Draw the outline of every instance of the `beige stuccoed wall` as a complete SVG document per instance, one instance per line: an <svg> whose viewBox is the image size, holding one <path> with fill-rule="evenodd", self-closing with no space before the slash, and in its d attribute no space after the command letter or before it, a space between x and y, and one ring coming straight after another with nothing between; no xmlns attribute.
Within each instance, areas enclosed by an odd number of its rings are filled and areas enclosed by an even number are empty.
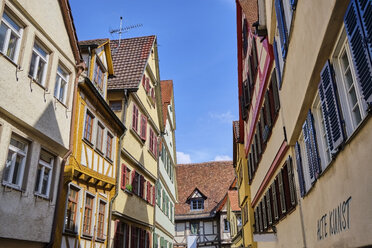
<svg viewBox="0 0 372 248"><path fill-rule="evenodd" d="M75 62L74 58L58 1L50 0L37 4L33 1L6 1L0 0L0 15L2 16L5 5L24 25L24 31L21 39L19 56L15 64L0 54L0 162L0 178L3 178L3 171L8 151L8 146L12 133L16 133L29 141L29 147L24 177L23 192L1 186L0 201L0 236L8 238L6 247L16 246L29 247L37 246L37 243L19 242L11 239L26 240L46 243L50 241L51 230L56 201L61 160L68 150L69 142L73 88L75 76ZM37 198L34 193L39 154L41 147L56 156L53 168L53 174L51 184L50 199ZM28 73L35 37L47 48L50 54L46 72L45 89L35 83L31 83ZM70 73L66 105L61 104L54 97L54 90L57 67L60 61ZM16 66L21 66L17 73L18 81L16 77Z"/></svg>

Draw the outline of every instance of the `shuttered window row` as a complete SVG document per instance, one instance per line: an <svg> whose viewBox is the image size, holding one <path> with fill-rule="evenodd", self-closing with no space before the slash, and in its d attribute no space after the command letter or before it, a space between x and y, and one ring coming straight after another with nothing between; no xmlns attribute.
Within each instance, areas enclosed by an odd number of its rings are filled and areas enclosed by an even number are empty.
<svg viewBox="0 0 372 248"><path fill-rule="evenodd" d="M247 158L248 168L248 172L249 184L252 181L265 148L272 130L274 123L277 118L279 112L280 106L278 87L277 83L277 79L275 71L273 71L270 84L265 94L265 99L262 107L260 113L259 121L257 122L256 129L253 139L250 151Z"/></svg>
<svg viewBox="0 0 372 248"><path fill-rule="evenodd" d="M255 221L254 228L256 233L265 232L275 224L282 218L291 212L297 205L294 180L293 167L292 162L292 158L289 156L286 162L279 172L275 178L273 182L264 194L261 200L257 205L254 211L254 215Z"/></svg>
<svg viewBox="0 0 372 248"><path fill-rule="evenodd" d="M154 206L155 204L155 186L150 183L150 181L147 181L144 176L140 174L135 170L133 168L132 172L125 164L122 164L121 183L121 189L124 190L130 191L134 194L142 198L150 204ZM128 175L131 174L131 177Z"/></svg>

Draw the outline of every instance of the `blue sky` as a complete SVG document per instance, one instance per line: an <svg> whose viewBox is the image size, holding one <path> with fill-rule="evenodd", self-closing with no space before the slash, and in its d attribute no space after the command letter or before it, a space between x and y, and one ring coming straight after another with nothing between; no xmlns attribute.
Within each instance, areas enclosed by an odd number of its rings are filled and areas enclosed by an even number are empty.
<svg viewBox="0 0 372 248"><path fill-rule="evenodd" d="M70 0L75 25L79 40L102 38L118 39L118 35L110 35L109 30L119 28L120 15L124 18L124 27L142 23L143 27L132 29L123 35L126 38L156 34L158 40L159 60L161 80L172 79L174 84L176 119L176 142L178 163L193 163L217 160L226 160L232 158L232 121L238 119L238 106L236 34L235 0L105 0Z"/></svg>

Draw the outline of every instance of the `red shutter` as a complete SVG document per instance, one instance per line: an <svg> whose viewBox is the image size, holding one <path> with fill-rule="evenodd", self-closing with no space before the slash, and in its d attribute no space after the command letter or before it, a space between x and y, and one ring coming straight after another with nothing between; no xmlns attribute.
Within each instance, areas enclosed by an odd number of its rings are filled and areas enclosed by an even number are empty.
<svg viewBox="0 0 372 248"><path fill-rule="evenodd" d="M136 242L137 244L136 239L136 235L137 237L136 233L136 229L133 225L131 228L131 247L137 247Z"/></svg>
<svg viewBox="0 0 372 248"><path fill-rule="evenodd" d="M127 182L125 182L126 174L126 167L123 163L122 165L122 172L121 185L121 189L125 190L125 185L126 187Z"/></svg>
<svg viewBox="0 0 372 248"><path fill-rule="evenodd" d="M137 105L133 105L133 112L132 127L136 132L138 129L138 110L136 106Z"/></svg>
<svg viewBox="0 0 372 248"><path fill-rule="evenodd" d="M151 196L151 184L148 180L147 183L147 202L151 203L150 202L151 200L150 194Z"/></svg>
<svg viewBox="0 0 372 248"><path fill-rule="evenodd" d="M140 190L139 188L140 192L140 197L144 198L144 191L145 193L144 189L145 185L145 181L146 181L143 175L141 175L140 178Z"/></svg>
<svg viewBox="0 0 372 248"><path fill-rule="evenodd" d="M146 78L146 91L148 94L150 89L150 85L149 80L150 82L149 78Z"/></svg>
<svg viewBox="0 0 372 248"><path fill-rule="evenodd" d="M147 117L145 115L141 115L141 130L140 135L143 140L146 140L147 123Z"/></svg>
<svg viewBox="0 0 372 248"><path fill-rule="evenodd" d="M137 184L136 172L134 169L132 172L132 192L136 193L134 192L136 192Z"/></svg>
<svg viewBox="0 0 372 248"><path fill-rule="evenodd" d="M125 244L127 248L129 248L129 240L130 240L129 236L129 232L130 228L129 230L129 225L125 224L126 230L125 239L126 237L125 242Z"/></svg>
<svg viewBox="0 0 372 248"><path fill-rule="evenodd" d="M145 75L143 75L142 82L143 87L145 88L145 82L146 78Z"/></svg>
<svg viewBox="0 0 372 248"><path fill-rule="evenodd" d="M156 197L155 196L155 186L153 186L152 189L152 199L153 197L152 205L155 206Z"/></svg>

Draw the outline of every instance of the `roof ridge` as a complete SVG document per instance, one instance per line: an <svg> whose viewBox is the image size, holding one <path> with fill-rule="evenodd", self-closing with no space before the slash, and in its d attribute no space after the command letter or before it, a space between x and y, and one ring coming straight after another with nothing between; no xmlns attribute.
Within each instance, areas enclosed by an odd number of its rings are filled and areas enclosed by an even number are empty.
<svg viewBox="0 0 372 248"><path fill-rule="evenodd" d="M229 162L233 163L233 161L231 160L225 160L221 161L211 161L196 163L179 164L175 165L177 166L182 166L197 165L201 165L216 164L231 163Z"/></svg>

